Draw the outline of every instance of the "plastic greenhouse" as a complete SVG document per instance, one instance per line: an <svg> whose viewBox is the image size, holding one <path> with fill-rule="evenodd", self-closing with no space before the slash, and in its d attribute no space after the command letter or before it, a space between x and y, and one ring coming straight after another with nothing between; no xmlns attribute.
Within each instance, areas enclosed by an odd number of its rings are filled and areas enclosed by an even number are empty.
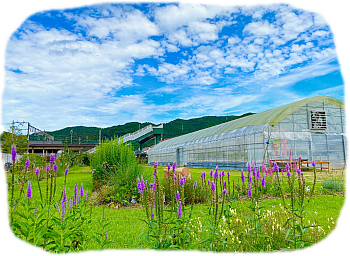
<svg viewBox="0 0 350 256"><path fill-rule="evenodd" d="M176 162L180 166L211 168L216 167L230 169L245 169L247 161L256 161L261 165L263 158L267 162L269 155L272 160L288 158L291 150L297 158L300 155L310 161L330 161L330 168L344 168L346 164L346 155L347 143L345 133L345 113L344 102L327 96L317 96L252 115L194 132L161 142L153 147L148 153L149 165L157 161L161 165Z"/></svg>

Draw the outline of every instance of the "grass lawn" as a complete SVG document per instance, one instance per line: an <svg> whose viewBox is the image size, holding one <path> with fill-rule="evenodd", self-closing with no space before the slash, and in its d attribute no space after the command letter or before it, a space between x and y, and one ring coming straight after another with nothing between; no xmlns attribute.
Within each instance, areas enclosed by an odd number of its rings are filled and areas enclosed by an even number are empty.
<svg viewBox="0 0 350 256"><path fill-rule="evenodd" d="M108 226L108 237L112 243L109 248L128 249L145 248L147 244L143 236L138 236L142 231L146 230L146 224L142 221L145 217L143 210L139 207L132 207L115 209L102 206L92 206L92 213L93 223L92 230L98 230L97 220L101 220L103 210L105 210L105 219L111 222ZM315 222L323 227L324 230L328 235L334 226L331 222L336 222L344 202L344 194L333 194L325 195L317 194L307 206L307 210L311 213L306 216L307 221ZM67 199L73 194L75 184L78 184L78 189L80 188L80 184L83 183L84 189L90 196L93 189L91 171L89 167L75 167L70 170L67 179ZM281 200L276 198L261 201L262 209L269 209L280 208ZM193 216L195 219L203 217L203 213L207 211L208 204L196 204L194 207ZM243 200L238 200L231 203L232 208L248 210L249 201ZM64 177L57 177L57 191L55 199L58 203L59 201L64 182ZM205 170L208 176L210 169L191 169L191 178L200 181L200 174ZM329 179L330 174L323 173L318 176L317 183L317 187L320 187L323 180ZM32 182L33 195L33 199L40 197L37 182ZM235 179L240 179L240 171L230 171L231 177ZM40 181L41 190L46 192L46 180ZM147 173L151 174L153 171L153 166L144 165ZM89 249L98 249L98 243L90 243ZM344 178L341 173L331 174L336 176L338 180ZM158 168L160 180L164 179L161 168ZM312 173L310 172L305 174L307 179L311 178Z"/></svg>

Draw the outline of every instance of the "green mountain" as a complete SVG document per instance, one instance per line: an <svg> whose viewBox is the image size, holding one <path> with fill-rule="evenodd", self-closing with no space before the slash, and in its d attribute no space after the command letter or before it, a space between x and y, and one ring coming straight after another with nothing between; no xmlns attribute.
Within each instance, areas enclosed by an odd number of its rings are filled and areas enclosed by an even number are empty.
<svg viewBox="0 0 350 256"><path fill-rule="evenodd" d="M185 120L183 119L177 119L164 124L164 132L163 139L171 138L220 124L229 121L253 114L254 113L247 113L240 116L207 116ZM76 127L70 127L47 133L54 136L55 141L64 141L66 138L69 144L72 140L73 144L82 143L98 143L100 128L96 127L74 126ZM120 137L128 133L131 133L151 124L154 125L160 125L147 122L143 123L133 122L132 122L121 125L114 126L101 129L101 136L102 140L106 139L110 139L116 136ZM154 144L153 139L143 146L149 146ZM37 140L34 135L30 140Z"/></svg>

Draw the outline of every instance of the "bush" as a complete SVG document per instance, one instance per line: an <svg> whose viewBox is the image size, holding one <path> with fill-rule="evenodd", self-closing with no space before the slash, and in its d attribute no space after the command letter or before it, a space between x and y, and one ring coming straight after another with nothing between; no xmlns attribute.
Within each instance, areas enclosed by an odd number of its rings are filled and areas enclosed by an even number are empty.
<svg viewBox="0 0 350 256"><path fill-rule="evenodd" d="M322 183L322 187L325 189L333 190L336 191L340 191L341 189L341 183L337 181L332 179L332 180L325 181Z"/></svg>
<svg viewBox="0 0 350 256"><path fill-rule="evenodd" d="M24 166L28 156L30 162L29 169L32 169L34 163L35 167L44 167L49 162L49 158L44 157L36 154L30 153L31 154L26 154L22 156L17 165ZM49 155L48 157L50 157Z"/></svg>
<svg viewBox="0 0 350 256"><path fill-rule="evenodd" d="M137 189L137 177L143 176L143 169L138 164L133 149L130 145L119 143L117 138L112 140L107 140L96 147L96 151L91 156L90 164L93 170L93 179L94 189L99 189L103 184L113 188L113 197L115 201L120 203L125 200L129 201L133 198L137 198L139 195Z"/></svg>

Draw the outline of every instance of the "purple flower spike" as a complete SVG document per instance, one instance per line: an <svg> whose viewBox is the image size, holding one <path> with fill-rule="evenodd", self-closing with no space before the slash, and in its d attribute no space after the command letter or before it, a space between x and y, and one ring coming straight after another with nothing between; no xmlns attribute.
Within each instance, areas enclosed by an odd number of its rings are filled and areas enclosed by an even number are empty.
<svg viewBox="0 0 350 256"><path fill-rule="evenodd" d="M257 175L257 179L260 179L261 178L260 174L260 170L258 166Z"/></svg>
<svg viewBox="0 0 350 256"><path fill-rule="evenodd" d="M274 172L279 172L279 168L276 162L274 164Z"/></svg>
<svg viewBox="0 0 350 256"><path fill-rule="evenodd" d="M11 148L12 162L15 163L16 162L16 158L17 154L16 147L15 145L12 145Z"/></svg>
<svg viewBox="0 0 350 256"><path fill-rule="evenodd" d="M253 170L253 176L256 177L256 169L254 165Z"/></svg>
<svg viewBox="0 0 350 256"><path fill-rule="evenodd" d="M316 164L313 160L312 165L314 168L316 165Z"/></svg>
<svg viewBox="0 0 350 256"><path fill-rule="evenodd" d="M170 163L168 163L168 172L171 168Z"/></svg>
<svg viewBox="0 0 350 256"><path fill-rule="evenodd" d="M214 179L218 179L219 177L219 173L217 169L216 168L214 175Z"/></svg>
<svg viewBox="0 0 350 256"><path fill-rule="evenodd" d="M152 220L154 217L154 213L153 211L150 217L151 217Z"/></svg>
<svg viewBox="0 0 350 256"><path fill-rule="evenodd" d="M248 197L252 197L252 184L249 185L248 193Z"/></svg>
<svg viewBox="0 0 350 256"><path fill-rule="evenodd" d="M174 172L174 179L176 182L177 178L175 174Z"/></svg>
<svg viewBox="0 0 350 256"><path fill-rule="evenodd" d="M250 172L249 175L249 182L252 183L252 177Z"/></svg>
<svg viewBox="0 0 350 256"><path fill-rule="evenodd" d="M197 185L197 181L195 181L193 185L193 189L195 189Z"/></svg>
<svg viewBox="0 0 350 256"><path fill-rule="evenodd" d="M210 176L213 176L213 170L210 171Z"/></svg>
<svg viewBox="0 0 350 256"><path fill-rule="evenodd" d="M158 162L155 162L154 164L154 168L155 170L158 166Z"/></svg>
<svg viewBox="0 0 350 256"><path fill-rule="evenodd" d="M249 173L251 171L251 167L248 161L247 165L247 169Z"/></svg>
<svg viewBox="0 0 350 256"><path fill-rule="evenodd" d="M68 175L68 170L69 172L68 168L68 166L65 171L64 175Z"/></svg>
<svg viewBox="0 0 350 256"><path fill-rule="evenodd" d="M35 172L35 175L39 175L39 168L37 168Z"/></svg>
<svg viewBox="0 0 350 256"><path fill-rule="evenodd" d="M106 231L105 236L106 240L108 238L107 233Z"/></svg>
<svg viewBox="0 0 350 256"><path fill-rule="evenodd" d="M55 172L56 170L57 172L58 166L57 168L57 164L54 164L53 168Z"/></svg>
<svg viewBox="0 0 350 256"><path fill-rule="evenodd" d="M231 172L227 171L227 176L230 177L230 173Z"/></svg>
<svg viewBox="0 0 350 256"><path fill-rule="evenodd" d="M287 176L290 177L291 175L291 173L288 168L287 172Z"/></svg>
<svg viewBox="0 0 350 256"><path fill-rule="evenodd" d="M180 177L180 185L184 185L186 180L186 177L182 177L181 179Z"/></svg>
<svg viewBox="0 0 350 256"><path fill-rule="evenodd" d="M299 174L302 172L300 171L302 170L298 169L295 171Z"/></svg>
<svg viewBox="0 0 350 256"><path fill-rule="evenodd" d="M172 166L173 168L173 172L175 172L177 164L176 163L175 161Z"/></svg>
<svg viewBox="0 0 350 256"><path fill-rule="evenodd" d="M205 177L206 173L204 172L203 172L200 177L204 179L205 179Z"/></svg>
<svg viewBox="0 0 350 256"><path fill-rule="evenodd" d="M242 184L245 180L245 178L244 173L242 168L241 171L241 178Z"/></svg>
<svg viewBox="0 0 350 256"><path fill-rule="evenodd" d="M212 184L211 183L209 179L208 180L208 185Z"/></svg>
<svg viewBox="0 0 350 256"><path fill-rule="evenodd" d="M227 194L227 189L225 189L221 192L224 194Z"/></svg>
<svg viewBox="0 0 350 256"><path fill-rule="evenodd" d="M226 182L224 180L223 182L223 186L225 189L226 185Z"/></svg>
<svg viewBox="0 0 350 256"><path fill-rule="evenodd" d="M50 163L53 164L55 160L55 155L52 153L51 152L50 159Z"/></svg>
<svg viewBox="0 0 350 256"><path fill-rule="evenodd" d="M179 201L180 199L180 195L179 191L177 191L176 196L176 200Z"/></svg>
<svg viewBox="0 0 350 256"><path fill-rule="evenodd" d="M213 181L211 183L211 190L214 191L215 191L215 185Z"/></svg>
<svg viewBox="0 0 350 256"><path fill-rule="evenodd" d="M77 184L75 184L74 191L74 196L76 199L78 191L77 186Z"/></svg>
<svg viewBox="0 0 350 256"><path fill-rule="evenodd" d="M27 194L27 198L30 200L32 198L32 194L31 183L32 182L28 181Z"/></svg>
<svg viewBox="0 0 350 256"><path fill-rule="evenodd" d="M225 172L223 170L221 176L224 177L225 176Z"/></svg>
<svg viewBox="0 0 350 256"><path fill-rule="evenodd" d="M290 167L288 163L287 163L285 167L285 169L290 169Z"/></svg>
<svg viewBox="0 0 350 256"><path fill-rule="evenodd" d="M46 165L46 171L49 171L50 169L50 165Z"/></svg>
<svg viewBox="0 0 350 256"><path fill-rule="evenodd" d="M25 163L25 169L27 170L29 166L30 163L29 158L28 156Z"/></svg>
<svg viewBox="0 0 350 256"><path fill-rule="evenodd" d="M80 196L83 196L84 195L83 184L84 183L81 183L80 194Z"/></svg>
<svg viewBox="0 0 350 256"><path fill-rule="evenodd" d="M180 219L182 216L182 209L181 208L182 202L181 199L179 202L178 215Z"/></svg>
<svg viewBox="0 0 350 256"><path fill-rule="evenodd" d="M265 174L264 174L261 182L261 185L264 189L265 187Z"/></svg>

